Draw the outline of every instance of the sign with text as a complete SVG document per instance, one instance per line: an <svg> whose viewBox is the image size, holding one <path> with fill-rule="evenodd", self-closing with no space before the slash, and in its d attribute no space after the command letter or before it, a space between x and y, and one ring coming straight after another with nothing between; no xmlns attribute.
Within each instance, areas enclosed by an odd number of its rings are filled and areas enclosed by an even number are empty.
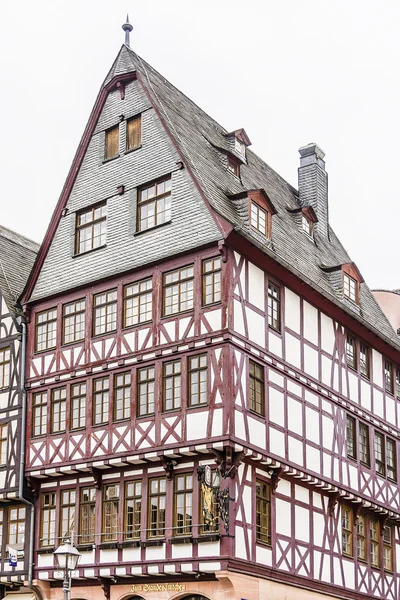
<svg viewBox="0 0 400 600"><path fill-rule="evenodd" d="M163 584L135 584L131 586L131 592L135 593L138 592L147 592L154 591L158 592L171 591L177 592L186 591L186 585L177 583L167 583Z"/></svg>

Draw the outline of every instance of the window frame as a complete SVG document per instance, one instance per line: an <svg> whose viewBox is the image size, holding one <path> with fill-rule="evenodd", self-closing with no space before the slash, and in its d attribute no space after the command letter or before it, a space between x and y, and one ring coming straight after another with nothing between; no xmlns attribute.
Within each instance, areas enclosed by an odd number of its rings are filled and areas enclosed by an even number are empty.
<svg viewBox="0 0 400 600"><path fill-rule="evenodd" d="M136 402L137 406L136 411L136 417L139 418L150 416L155 414L156 410L156 367L155 363L150 365L137 368L136 375ZM142 405L141 400L142 394L140 390L140 386L146 386L145 402L146 412L141 413L141 407ZM140 373L146 371L146 379L140 379ZM153 405L153 410L149 412L149 406ZM152 397L152 401L148 399ZM150 391L148 390L150 385ZM152 374L150 373L152 369Z"/></svg>
<svg viewBox="0 0 400 600"><path fill-rule="evenodd" d="M392 362L385 358L384 357L383 366L384 384L384 388L385 392L389 394L394 395L394 366Z"/></svg>
<svg viewBox="0 0 400 600"><path fill-rule="evenodd" d="M56 387L51 389L50 394L50 434L56 434L63 433L66 431L67 415L67 389L64 385L60 387ZM55 409L57 408L58 412L58 418L59 424L58 428L55 428L56 419L55 415L56 415ZM58 398L55 398L55 396L58 392L60 394Z"/></svg>
<svg viewBox="0 0 400 600"><path fill-rule="evenodd" d="M234 175L236 177L240 179L240 162L236 159L231 156L232 155L227 155L227 171Z"/></svg>
<svg viewBox="0 0 400 600"><path fill-rule="evenodd" d="M23 546L25 542L26 528L26 506L22 505L16 506L7 506L7 527L6 544L13 547L17 548ZM15 533L12 535L10 530L12 525L16 525ZM16 518L12 519L11 514L12 511L16 511ZM23 529L24 530L20 531L20 527L21 523L23 525ZM15 536L15 540L11 540L11 535Z"/></svg>
<svg viewBox="0 0 400 600"><path fill-rule="evenodd" d="M264 417L265 415L265 370L264 366L249 358L248 363L248 399L249 397L248 405L250 412L259 416ZM256 387L257 381L261 386L261 393L260 412L257 408L257 402L254 397L257 392ZM259 370L262 376L261 377L256 374L257 370Z"/></svg>
<svg viewBox="0 0 400 600"><path fill-rule="evenodd" d="M67 345L76 343L85 339L86 327L86 298L80 298L80 299L69 302L62 305L62 345ZM73 339L66 342L66 320L73 318ZM76 337L77 327L77 317L83 314L83 324L82 337ZM68 314L64 313L66 308L71 306L74 305L75 309L72 313ZM76 305L79 303L83 303L83 309L76 310Z"/></svg>
<svg viewBox="0 0 400 600"><path fill-rule="evenodd" d="M352 508L346 505L342 505L341 517L342 521L342 555L352 557L354 556L353 544L354 528L354 512ZM347 546L349 546L349 552L345 551L344 540L344 536L345 532L347 534L348 538ZM344 526L348 523L348 527Z"/></svg>
<svg viewBox="0 0 400 600"><path fill-rule="evenodd" d="M102 497L102 525L101 538L102 542L114 542L118 541L119 533L120 509L120 495L121 487L119 482L112 483L108 483L104 485ZM117 492L114 496L107 498L107 491L112 487L117 488ZM110 531L106 532L106 524L107 518L110 518ZM110 512L107 514L107 507L111 506ZM116 507L116 513L113 509L113 506Z"/></svg>
<svg viewBox="0 0 400 600"><path fill-rule="evenodd" d="M162 317L169 318L175 315L180 314L194 310L195 284L195 265L193 263L171 270L162 273ZM176 295L179 302L170 304L170 307L178 306L178 310L166 313L167 301L166 290L172 289L177 286L177 293L170 296L172 300ZM178 278L177 280L166 283L167 277L172 275L178 272ZM192 270L192 274L182 277L181 272L184 272L190 269ZM189 294L189 300L182 300L182 294ZM182 290L182 287L187 286L188 282L192 284L190 288ZM181 307L184 302L192 305L186 308Z"/></svg>
<svg viewBox="0 0 400 600"><path fill-rule="evenodd" d="M194 481L194 477L193 473L180 473L175 475L174 480L174 490L173 513L173 536L191 536L193 528ZM178 503L181 496L183 497L183 507L179 507L183 510L191 509L190 522L189 526L186 522L188 515L187 513L183 514L183 524L179 525L180 520L178 518ZM183 479L184 486L182 489L178 489L178 481Z"/></svg>
<svg viewBox="0 0 400 600"><path fill-rule="evenodd" d="M355 304L359 306L359 297L360 293L359 286L359 281L344 271L342 271L343 275L342 287L343 291L343 296ZM353 297L352 288L352 284L354 284L354 299Z"/></svg>
<svg viewBox="0 0 400 600"><path fill-rule="evenodd" d="M47 391L42 391L40 392L33 392L32 397L32 438L42 436L47 434L48 410L48 398ZM37 412L39 412L39 419L40 433L35 433L37 417ZM42 397L42 402L36 404L35 401L38 396Z"/></svg>
<svg viewBox="0 0 400 600"><path fill-rule="evenodd" d="M172 179L171 174L169 174L139 187L137 190L137 215L136 232L139 233L150 230L170 222L172 218ZM142 208L151 204L154 204L154 224L146 227L142 227ZM155 195L150 198L142 199L143 192L152 188L155 185ZM169 207L160 212L158 209L158 204L160 203L169 197ZM169 181L169 187L163 192L157 194L157 189L160 184L164 184ZM164 214L164 220L159 221L159 215L161 215ZM148 222L148 216L146 218Z"/></svg>
<svg viewBox="0 0 400 600"><path fill-rule="evenodd" d="M369 426L363 422L359 421L358 434L358 450L360 458L360 463L366 467L370 468L371 464L370 440L369 433ZM364 452L361 450L362 446L362 441L363 437L361 433L362 428L366 433L365 437L366 441L366 448L367 462L362 459Z"/></svg>
<svg viewBox="0 0 400 600"><path fill-rule="evenodd" d="M8 435L9 427L8 429L9 424L8 422L0 424L0 465L4 465L7 464L8 446Z"/></svg>
<svg viewBox="0 0 400 600"><path fill-rule="evenodd" d="M57 345L57 306L40 311L35 314L35 325L34 348L34 353L44 352L55 349ZM46 347L38 349L38 331L40 327L45 327ZM40 323L38 322L38 318L42 315L46 314L49 315L49 313L54 313L55 316ZM54 337L54 345L48 345L49 339L49 327L53 323L55 323L55 327L50 332L52 334L51 339Z"/></svg>
<svg viewBox="0 0 400 600"><path fill-rule="evenodd" d="M359 371L362 376L368 379L372 378L371 377L371 368L370 351L370 347L363 343L360 339L359 344ZM362 357L362 355L365 356L365 361ZM364 351L361 351L363 347ZM362 366L365 365L365 367Z"/></svg>
<svg viewBox="0 0 400 600"><path fill-rule="evenodd" d="M188 356L187 363L187 408L191 409L194 408L207 406L209 403L209 360L208 353L204 352L201 352L196 354ZM201 384L205 382L202 379L202 373L205 373L206 395L206 401L201 401L202 395ZM192 360L197 359L199 360L199 366L192 367ZM193 394L192 387L193 383L197 386L197 393ZM192 381L192 373L197 373L198 375L195 382ZM199 402L194 403L192 398L196 396L199 398ZM205 365L201 365L201 359L205 357Z"/></svg>
<svg viewBox="0 0 400 600"><path fill-rule="evenodd" d="M95 543L96 537L96 488L92 486L84 486L79 489L79 534L78 538L79 540L78 544L90 544ZM83 500L85 492L88 492L88 500ZM87 527L82 524L85 518L87 521ZM82 532L87 528L87 534ZM90 513L94 507L93 515ZM94 500L92 497L94 494ZM87 510L83 510L85 507Z"/></svg>
<svg viewBox="0 0 400 600"><path fill-rule="evenodd" d="M110 395L110 379L108 375L103 377L97 377L92 380L92 427L105 426L109 421ZM108 395L107 400L102 402L99 414L96 409L96 398L101 395L103 399L104 394ZM101 389L96 389L96 383L102 381L103 383ZM96 422L96 415L103 417L103 420ZM104 383L109 386L106 388L104 387ZM106 407L106 410L103 408Z"/></svg>
<svg viewBox="0 0 400 600"><path fill-rule="evenodd" d="M352 369L357 372L358 368L357 345L357 338L348 332L347 331L346 338L346 363L347 367ZM352 350L352 352L349 352L350 347Z"/></svg>
<svg viewBox="0 0 400 600"><path fill-rule="evenodd" d="M79 256L106 246L107 232L107 201L102 201L80 210L76 212L75 225L75 256ZM81 231L86 230L87 229L91 229L91 247L80 251L81 235ZM100 225L100 236L94 236L95 225L105 223L105 230L102 232L102 225ZM88 222L86 219L84 224L80 224L79 221L82 215L91 213L92 218ZM95 218L95 214L97 209L100 209L100 217ZM100 242L98 245L94 245L94 239L99 238Z"/></svg>
<svg viewBox="0 0 400 600"><path fill-rule="evenodd" d="M375 430L374 435L374 449L375 471L376 474L386 478L386 450L385 435ZM381 458L377 458L377 445L376 443L378 439L382 441L380 446L381 450ZM379 466L382 470L382 473L378 469Z"/></svg>
<svg viewBox="0 0 400 600"><path fill-rule="evenodd" d="M250 199L250 219L249 219L251 227L263 235L268 239L270 239L269 233L271 228L270 225L271 214L267 209L263 207L253 199ZM262 230L260 227L260 213L264 215L265 222L265 226ZM253 218L255 212L255 217L256 224L253 223ZM252 211L254 207L254 212Z"/></svg>
<svg viewBox="0 0 400 600"><path fill-rule="evenodd" d="M46 491L41 493L40 504L40 533L39 546L40 548L55 547L57 529L56 516L57 499L55 491ZM48 535L44 538L44 514L49 512L49 518L47 523ZM45 504L45 500L46 496L52 497L52 502ZM53 524L53 532L51 532ZM44 543L45 539L48 543Z"/></svg>
<svg viewBox="0 0 400 600"><path fill-rule="evenodd" d="M141 480L137 479L129 481L125 481L124 490L124 514L123 537L124 541L133 540L139 540L141 536L143 511L143 485ZM133 501L133 512L132 530L135 534L129 535L128 528L128 505L129 501ZM133 485L133 494L128 494L128 486ZM137 512L136 502L139 501L139 510ZM139 486L139 491L135 488ZM138 512L139 516L137 520L137 513Z"/></svg>
<svg viewBox="0 0 400 600"><path fill-rule="evenodd" d="M364 563L368 563L367 544L367 519L365 514L359 513L355 521L356 531L356 541L357 539L356 555L358 560ZM362 542L364 556L360 557L359 551L360 547L359 542ZM362 524L362 530L360 525Z"/></svg>
<svg viewBox="0 0 400 600"><path fill-rule="evenodd" d="M162 367L162 412L171 412L181 410L182 406L182 359L176 359L169 361L163 362ZM172 381L171 391L172 395L172 402L173 406L171 408L167 408L166 404L167 400L167 382L170 378ZM166 373L166 368L172 364L173 369L172 373ZM179 386L179 404L177 401L176 391ZM179 372L175 371L175 366L179 364ZM179 385L178 387L175 382L179 377Z"/></svg>
<svg viewBox="0 0 400 600"><path fill-rule="evenodd" d="M356 427L356 418L348 414L346 416L346 456L351 459L356 460L357 458L357 450ZM349 426L351 422L351 438L349 438Z"/></svg>
<svg viewBox="0 0 400 600"><path fill-rule="evenodd" d="M0 348L0 389L6 389L10 386L11 376L11 348L8 346Z"/></svg>
<svg viewBox="0 0 400 600"><path fill-rule="evenodd" d="M67 489L60 489L60 500L59 527L59 537L62 541L66 537L71 537L75 521L77 514L76 507L78 498L77 497L76 488L71 488ZM63 529L65 521L67 521L69 526L68 530L64 532ZM66 493L68 496L68 501L64 502L64 496ZM64 509L66 510L67 516L66 520L64 517Z"/></svg>
<svg viewBox="0 0 400 600"><path fill-rule="evenodd" d="M394 572L394 559L393 561L394 555L393 549L394 543L394 534L392 525L385 524L382 529L381 534L383 545L382 559L383 563L383 567L384 571L390 572ZM385 566L386 556L386 552L389 548L390 554L390 567ZM385 532L390 530L390 540L385 539Z"/></svg>
<svg viewBox="0 0 400 600"><path fill-rule="evenodd" d="M282 331L282 317L281 313L282 307L282 288L273 282L269 280L268 282L267 299L267 316L268 328L270 328L276 332L281 333ZM277 319L274 319L273 315L274 311L277 313ZM277 291L277 296L273 294L273 290Z"/></svg>
<svg viewBox="0 0 400 600"><path fill-rule="evenodd" d="M75 431L86 427L87 405L87 381L76 383L72 383L70 387L70 422L69 427L71 431ZM74 426L74 414L75 408L74 403L75 399L79 401L78 406L78 418L80 423L83 419L83 424L79 424L79 426ZM75 388L79 388L79 393L77 394L74 392ZM82 399L84 399L84 405L82 409ZM83 385L85 389L83 394L82 389Z"/></svg>
<svg viewBox="0 0 400 600"><path fill-rule="evenodd" d="M255 512L256 516L255 523L255 539L257 544L271 546L272 542L271 517L271 509L272 505L271 494L271 484L257 477L256 479L255 500ZM266 495L260 494L258 492L258 486L268 492ZM267 529L266 539L262 539L265 534L261 533L263 527ZM267 525L262 526L261 521L262 517L267 520ZM266 511L262 512L261 507L262 503L266 507Z"/></svg>
<svg viewBox="0 0 400 600"><path fill-rule="evenodd" d="M149 477L148 482L147 509L147 535L149 539L160 538L164 538L166 529L166 517L167 495L167 481L166 477L159 476L161 477ZM156 527L152 527L153 523L152 516L151 502L153 498L158 498L156 511L157 515L155 523ZM152 492L152 481L157 481L158 483L156 492ZM164 520L159 519L159 513L164 510ZM160 507L159 501L162 499L165 500L160 504L164 504L164 508ZM164 485L164 490L160 491L162 482Z"/></svg>
<svg viewBox="0 0 400 600"><path fill-rule="evenodd" d="M92 307L92 337L106 336L117 331L118 325L118 288L112 288L99 293L93 294ZM96 317L97 311L101 311L101 309L105 309L104 320L105 318L105 331L96 332ZM100 304L96 305L96 298L101 296L105 296L105 301ZM108 300L109 294L115 294L115 298ZM107 328L115 322L115 326L111 329ZM115 307L115 310L110 311L110 307ZM109 320L111 316L111 320Z"/></svg>
<svg viewBox="0 0 400 600"><path fill-rule="evenodd" d="M119 422L129 420L131 416L132 383L132 374L130 370L119 373L115 373L113 379L113 422ZM119 400L122 401L122 417L117 418L117 405ZM117 394L119 390L123 390L121 399L117 399ZM123 377L123 383L118 385L118 378ZM128 399L128 403L126 406L126 401L127 399L125 393L129 389ZM129 381L127 384L124 378L129 377ZM128 414L125 414L127 410Z"/></svg>
<svg viewBox="0 0 400 600"><path fill-rule="evenodd" d="M220 303L222 298L222 260L221 256L216 256L201 260L202 280L202 306L205 307ZM210 287L207 283L207 278L211 278L211 294L212 300L207 302L207 288ZM206 264L212 262L211 270L205 270ZM219 261L219 266L215 267L215 261ZM216 288L217 285L217 292Z"/></svg>
<svg viewBox="0 0 400 600"><path fill-rule="evenodd" d="M152 321L153 309L153 279L150 275L150 277L139 280L129 284L125 284L123 287L123 321L122 325L123 329L140 326L141 325ZM127 324L127 310L134 310L136 307L138 312L138 318L137 322ZM150 302L144 302L145 310L143 310L141 299L146 296L150 295ZM146 284L151 281L151 288L143 291L140 288L142 284ZM127 291L129 288L133 288L138 285L138 291L128 294ZM144 313L146 315L150 312L150 317L142 320L140 316ZM132 300L132 306L128 308L127 303ZM137 297L137 307L134 306L134 301ZM150 311L145 308L150 304Z"/></svg>

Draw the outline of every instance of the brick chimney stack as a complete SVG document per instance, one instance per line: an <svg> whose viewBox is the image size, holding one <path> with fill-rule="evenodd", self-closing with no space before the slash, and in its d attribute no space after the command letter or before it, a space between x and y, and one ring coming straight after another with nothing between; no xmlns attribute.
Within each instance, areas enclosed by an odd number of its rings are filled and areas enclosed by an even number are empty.
<svg viewBox="0 0 400 600"><path fill-rule="evenodd" d="M303 207L312 206L317 216L318 221L315 225L315 231L321 236L329 238L328 192L328 176L325 170L324 153L320 147L315 143L311 143L299 149L300 157L300 166L298 170L298 184L300 205Z"/></svg>

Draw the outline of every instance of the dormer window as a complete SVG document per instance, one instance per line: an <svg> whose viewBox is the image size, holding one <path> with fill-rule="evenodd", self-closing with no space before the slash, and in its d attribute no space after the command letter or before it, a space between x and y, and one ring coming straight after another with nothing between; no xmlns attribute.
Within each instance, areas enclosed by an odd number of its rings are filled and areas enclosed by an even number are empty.
<svg viewBox="0 0 400 600"><path fill-rule="evenodd" d="M313 223L304 213L302 216L302 229L305 233L311 237L313 237Z"/></svg>
<svg viewBox="0 0 400 600"><path fill-rule="evenodd" d="M241 176L240 175L240 167L239 163L235 161L232 157L228 156L227 166L228 170L229 171L235 175L237 177Z"/></svg>
<svg viewBox="0 0 400 600"><path fill-rule="evenodd" d="M253 201L251 201L251 217L250 221L252 226L259 231L268 238L268 223L269 215L267 211L262 208L256 203Z"/></svg>
<svg viewBox="0 0 400 600"><path fill-rule="evenodd" d="M244 157L245 157L246 151L246 147L244 143L239 139L236 136L235 139L235 143L234 148L237 153Z"/></svg>
<svg viewBox="0 0 400 600"><path fill-rule="evenodd" d="M348 298L352 301L357 303L357 296L358 296L357 292L358 282L353 278L346 273L344 273L343 278L343 290L344 296Z"/></svg>

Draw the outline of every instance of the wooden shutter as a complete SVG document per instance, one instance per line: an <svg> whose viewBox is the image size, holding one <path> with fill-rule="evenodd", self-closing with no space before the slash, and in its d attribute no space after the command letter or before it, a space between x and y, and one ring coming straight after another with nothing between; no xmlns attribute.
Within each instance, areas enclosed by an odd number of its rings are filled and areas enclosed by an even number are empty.
<svg viewBox="0 0 400 600"><path fill-rule="evenodd" d="M127 150L135 148L141 145L141 115L138 116L131 119L127 122Z"/></svg>
<svg viewBox="0 0 400 600"><path fill-rule="evenodd" d="M105 148L105 160L116 156L119 154L119 125L118 125L106 131Z"/></svg>

